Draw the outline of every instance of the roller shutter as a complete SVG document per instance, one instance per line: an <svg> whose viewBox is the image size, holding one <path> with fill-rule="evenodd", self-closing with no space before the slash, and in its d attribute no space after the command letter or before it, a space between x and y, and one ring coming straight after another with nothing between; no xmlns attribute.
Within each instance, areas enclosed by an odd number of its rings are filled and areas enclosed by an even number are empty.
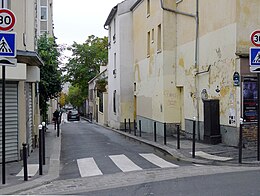
<svg viewBox="0 0 260 196"><path fill-rule="evenodd" d="M14 82L6 82L6 87L5 100L6 104L5 108L6 112L5 125L6 129L5 130L6 136L5 134L6 142L5 149L6 161L14 161L19 160L18 145L18 84ZM2 162L2 84L0 81L0 150L0 162Z"/></svg>
<svg viewBox="0 0 260 196"><path fill-rule="evenodd" d="M29 154L32 150L33 140L33 109L32 92L32 85L31 83L27 83L25 84L26 100L26 141L28 145L29 149L28 148Z"/></svg>

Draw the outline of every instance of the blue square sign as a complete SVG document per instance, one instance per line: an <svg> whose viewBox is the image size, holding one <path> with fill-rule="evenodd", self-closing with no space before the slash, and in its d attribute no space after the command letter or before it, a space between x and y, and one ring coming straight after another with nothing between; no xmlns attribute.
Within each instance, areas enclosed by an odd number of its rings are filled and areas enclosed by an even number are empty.
<svg viewBox="0 0 260 196"><path fill-rule="evenodd" d="M8 32L0 32L0 57L16 57L16 33Z"/></svg>

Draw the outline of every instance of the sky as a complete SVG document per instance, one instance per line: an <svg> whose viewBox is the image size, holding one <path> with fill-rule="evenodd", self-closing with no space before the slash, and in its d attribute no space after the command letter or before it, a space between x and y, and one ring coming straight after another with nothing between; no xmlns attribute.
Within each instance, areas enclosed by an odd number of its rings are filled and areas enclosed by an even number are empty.
<svg viewBox="0 0 260 196"><path fill-rule="evenodd" d="M98 37L108 36L108 31L104 29L104 24L112 8L119 3L124 0L62 0L53 0L53 6L54 28L54 34L57 39L57 44L66 44L71 45L74 41L78 43L82 43L86 40L89 35L94 35Z"/></svg>

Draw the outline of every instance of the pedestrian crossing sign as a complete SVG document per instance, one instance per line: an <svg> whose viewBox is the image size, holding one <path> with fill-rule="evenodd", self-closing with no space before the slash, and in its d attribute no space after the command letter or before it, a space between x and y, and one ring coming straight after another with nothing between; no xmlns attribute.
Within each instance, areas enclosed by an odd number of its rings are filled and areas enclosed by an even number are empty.
<svg viewBox="0 0 260 196"><path fill-rule="evenodd" d="M249 60L250 70L252 72L260 72L260 47L251 47L250 50L249 54L250 58Z"/></svg>
<svg viewBox="0 0 260 196"><path fill-rule="evenodd" d="M0 32L0 57L16 57L16 33L10 32Z"/></svg>

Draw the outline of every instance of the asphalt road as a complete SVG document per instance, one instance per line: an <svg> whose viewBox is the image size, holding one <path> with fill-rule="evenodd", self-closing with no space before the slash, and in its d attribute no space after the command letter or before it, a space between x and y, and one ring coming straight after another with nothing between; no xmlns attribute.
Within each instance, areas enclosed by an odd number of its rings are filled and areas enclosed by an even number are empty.
<svg viewBox="0 0 260 196"><path fill-rule="evenodd" d="M67 179L92 176L98 175L115 174L113 173L151 169L157 169L163 167L163 166L159 164L164 164L168 167L177 167L190 165L192 164L179 161L157 149L129 138L97 125L89 123L86 121L82 120L79 122L65 122L62 126L61 168L60 175L60 179ZM154 164L150 159L158 161L159 157L163 159L158 165ZM81 171L83 174L85 170L87 176L82 176ZM89 174L90 170L94 170L92 174ZM168 163L172 163L174 165L167 165ZM150 160L146 160L147 155ZM123 168L119 166L123 164ZM168 162L163 162L163 160Z"/></svg>
<svg viewBox="0 0 260 196"><path fill-rule="evenodd" d="M123 187L114 189L109 189L100 191L79 193L80 195L93 196L122 196L122 192L124 196L158 196L156 195L165 196L253 196L253 195L257 196L260 192L260 188L259 184L260 180L260 170L256 171L242 172L219 174L202 176L196 176L156 182L140 184L139 185Z"/></svg>

